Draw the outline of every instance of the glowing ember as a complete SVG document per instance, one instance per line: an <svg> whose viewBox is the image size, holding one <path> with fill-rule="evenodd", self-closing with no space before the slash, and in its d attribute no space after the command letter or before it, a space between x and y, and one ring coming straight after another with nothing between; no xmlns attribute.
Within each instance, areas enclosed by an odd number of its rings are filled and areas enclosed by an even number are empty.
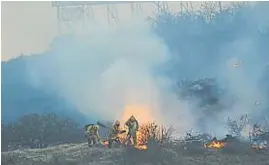
<svg viewBox="0 0 269 165"><path fill-rule="evenodd" d="M208 144L205 144L205 147L208 148L215 148L220 149L218 148L223 148L227 143L219 141L214 141Z"/></svg>
<svg viewBox="0 0 269 165"><path fill-rule="evenodd" d="M108 140L105 140L101 142L102 145L107 146L108 146Z"/></svg>
<svg viewBox="0 0 269 165"><path fill-rule="evenodd" d="M145 145L138 145L134 147L140 150L146 150L147 148L147 146Z"/></svg>

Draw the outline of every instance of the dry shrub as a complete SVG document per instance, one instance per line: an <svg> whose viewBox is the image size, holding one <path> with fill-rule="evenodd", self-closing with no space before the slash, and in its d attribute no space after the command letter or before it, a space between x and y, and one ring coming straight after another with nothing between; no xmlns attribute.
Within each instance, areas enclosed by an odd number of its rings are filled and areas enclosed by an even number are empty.
<svg viewBox="0 0 269 165"><path fill-rule="evenodd" d="M229 133L232 135L236 135L234 136L240 137L242 132L246 127L249 123L249 120L247 115L242 115L244 116L241 116L238 118L234 120L233 120L229 117L227 121L227 125L229 130Z"/></svg>
<svg viewBox="0 0 269 165"><path fill-rule="evenodd" d="M6 165L13 165L18 164L21 160L21 159L19 154L14 152L13 153L11 152L6 154L1 154L1 164Z"/></svg>
<svg viewBox="0 0 269 165"><path fill-rule="evenodd" d="M177 155L172 149L168 148L166 144L168 144L171 140L171 135L173 131L172 127L167 128L163 126L159 125L158 125L154 122L150 122L140 126L140 128L137 139L138 140L138 144L146 144L147 146L147 150L140 150L136 148L132 147L128 147L124 149L124 151L121 156L121 162L116 162L119 164L134 164L132 165L139 164L171 164L175 163L177 156Z"/></svg>
<svg viewBox="0 0 269 165"><path fill-rule="evenodd" d="M153 140L154 142L162 145L167 144L171 141L171 136L173 132L174 131L172 127L167 128L161 125L159 125L154 122L150 122L145 124L144 124L140 126L139 135L138 135L137 139L140 144L148 144L150 141L152 144Z"/></svg>

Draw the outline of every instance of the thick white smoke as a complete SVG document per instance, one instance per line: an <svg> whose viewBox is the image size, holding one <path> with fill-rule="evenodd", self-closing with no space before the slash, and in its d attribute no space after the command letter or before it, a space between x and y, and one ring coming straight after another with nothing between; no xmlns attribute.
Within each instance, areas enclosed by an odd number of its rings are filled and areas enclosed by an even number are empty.
<svg viewBox="0 0 269 165"><path fill-rule="evenodd" d="M96 25L91 28L87 34L81 36L62 38L52 44L52 49L39 62L29 63L28 67L32 82L40 86L48 86L54 89L61 95L77 107L80 112L92 118L107 120L113 120L121 118L127 106L135 107L146 116L153 115L152 118L167 125L172 125L184 132L192 127L199 126L204 128L200 131L215 132L218 136L227 133L226 122L227 117L237 117L246 113L253 116L261 116L268 103L259 87L260 80L263 76L266 61L269 57L261 56L264 54L256 41L258 34L253 35L252 29L260 28L262 32L268 30L267 18L264 14L266 9L253 6L253 9L249 9L243 14L242 19L247 18L249 23L243 31L235 31L232 41L218 41L218 35L212 40L218 43L216 48L209 46L203 49L199 47L201 41L189 42L180 42L180 46L190 48L193 53L179 54L180 58L173 70L178 77L194 80L201 78L218 78L218 85L226 89L226 94L219 96L221 106L210 107L218 113L210 117L204 116L203 111L193 102L186 102L178 99L174 91L170 88L173 83L170 79L156 75L154 67L161 65L169 60L170 54L166 46L145 21L133 21L112 29ZM185 37L195 38L197 31L190 31ZM211 48L216 54L207 54ZM197 45L200 52L194 51ZM202 25L198 29L204 29ZM187 57L185 62L183 56Z"/></svg>
<svg viewBox="0 0 269 165"><path fill-rule="evenodd" d="M39 79L40 84L47 85L54 88L61 95L77 107L79 111L86 115L97 119L110 120L120 119L124 112L126 106L139 106L146 107L142 110L151 112L136 112L151 115L153 119L164 124L178 126L182 129L192 125L192 119L187 105L178 100L173 91L168 90L171 84L170 80L162 77L154 76L154 67L166 62L169 58L169 51L161 40L151 29L150 25L143 21L134 21L113 29L105 28L101 29L97 26L89 31L86 35L71 39L61 39L60 45L55 45L50 54L42 59L40 63L29 64L28 69L32 76L33 80Z"/></svg>

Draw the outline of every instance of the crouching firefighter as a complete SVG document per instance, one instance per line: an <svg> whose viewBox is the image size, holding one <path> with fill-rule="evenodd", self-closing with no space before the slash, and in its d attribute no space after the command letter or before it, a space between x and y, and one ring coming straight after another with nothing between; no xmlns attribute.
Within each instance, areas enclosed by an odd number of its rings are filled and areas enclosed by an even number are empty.
<svg viewBox="0 0 269 165"><path fill-rule="evenodd" d="M131 142L131 138L133 141L133 143L136 147L137 143L137 136L136 134L139 128L139 126L138 122L135 118L134 116L131 116L126 122L125 124L128 128L127 140L127 144L130 144Z"/></svg>
<svg viewBox="0 0 269 165"><path fill-rule="evenodd" d="M91 147L96 144L98 143L96 142L100 142L99 130L99 126L94 124L89 124L84 126L85 132L85 137L87 138L88 146Z"/></svg>
<svg viewBox="0 0 269 165"><path fill-rule="evenodd" d="M112 148L113 143L115 142L119 144L120 143L121 143L119 135L126 132L125 130L121 130L120 126L120 122L117 120L114 124L112 129L111 130L111 134L110 132L109 139L108 148Z"/></svg>

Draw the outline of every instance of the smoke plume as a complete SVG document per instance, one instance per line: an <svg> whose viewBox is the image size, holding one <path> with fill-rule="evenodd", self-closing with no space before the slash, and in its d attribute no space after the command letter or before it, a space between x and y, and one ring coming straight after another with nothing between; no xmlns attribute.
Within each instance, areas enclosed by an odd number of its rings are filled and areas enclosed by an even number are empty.
<svg viewBox="0 0 269 165"><path fill-rule="evenodd" d="M127 107L133 107L136 109L128 115L137 115L146 120L152 119L162 123L171 124L181 118L180 124L189 123L189 117L185 118L188 113L187 109L177 98L174 92L169 90L171 83L169 79L159 76L155 72L155 68L167 61L170 56L169 51L161 38L152 31L150 25L141 20L130 22L126 25L118 27L114 29L105 28L101 29L97 26L83 36L61 38L53 45L52 50L48 52L49 56L44 57L39 63L29 64L28 69L33 79L39 79L39 85L48 86L54 89L62 96L76 106L79 111L88 116L103 120L112 120L121 119ZM148 119L142 117L147 114Z"/></svg>
<svg viewBox="0 0 269 165"><path fill-rule="evenodd" d="M145 21L137 20L119 26L113 29L101 28L97 25L91 28L88 33L82 36L71 36L61 37L53 43L52 47L42 59L37 62L28 65L29 74L33 83L41 87L45 86L56 91L74 105L85 115L104 120L115 120L123 117L127 109L135 109L127 115L140 115L140 119L146 120L150 118L167 125L173 125L182 132L195 127L201 130L214 132L222 134L225 130L225 118L229 116L233 117L247 113L256 117L265 115L264 110L268 106L268 102L265 98L263 90L260 85L261 80L264 76L264 71L269 60L268 48L263 41L269 41L262 36L268 36L268 10L268 6L257 3L243 10L236 16L218 15L217 19L207 24L199 20L192 24L185 20L180 20L178 24L159 24L163 30L162 35L157 35ZM217 78L218 85L226 90L226 95L219 95L220 101L226 106L213 119L206 116L203 121L199 120L202 113L199 106L194 102L179 99L172 87L174 86L176 79L187 79L194 80L207 77L212 78ZM169 70L169 76L165 75L165 70ZM230 98L236 99L229 102ZM225 33L225 37L220 36Z"/></svg>

